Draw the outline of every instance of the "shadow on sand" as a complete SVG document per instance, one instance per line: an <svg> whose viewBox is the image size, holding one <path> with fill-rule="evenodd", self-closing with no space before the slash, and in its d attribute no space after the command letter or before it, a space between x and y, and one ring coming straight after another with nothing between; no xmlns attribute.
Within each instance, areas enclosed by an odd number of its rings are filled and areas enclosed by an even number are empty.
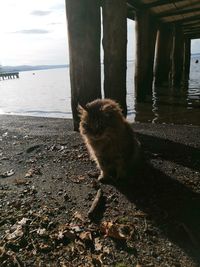
<svg viewBox="0 0 200 267"><path fill-rule="evenodd" d="M150 153L161 154L162 159L168 160L189 168L195 171L200 171L200 149L175 142L170 140L143 134L138 134L138 136L143 146L145 151L149 151Z"/></svg>
<svg viewBox="0 0 200 267"><path fill-rule="evenodd" d="M199 152L197 149L170 141L155 137L144 135L138 135L141 141L145 151L148 151L147 156L141 170L137 173L132 182L126 182L122 184L114 184L115 187L140 209L147 213L152 220L165 236L182 248L185 252L199 263L200 263L200 194L196 193L179 181L167 175L156 167L153 167L150 161L149 155L152 153L162 153L162 160L165 159L175 162L182 166L187 166L194 170L199 170L199 166L197 162L199 159ZM194 177L188 177L192 180Z"/></svg>

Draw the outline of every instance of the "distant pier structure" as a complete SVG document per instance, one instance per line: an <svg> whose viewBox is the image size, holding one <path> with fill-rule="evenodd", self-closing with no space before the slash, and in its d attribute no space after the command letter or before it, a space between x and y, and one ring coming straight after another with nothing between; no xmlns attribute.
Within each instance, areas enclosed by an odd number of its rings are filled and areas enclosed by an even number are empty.
<svg viewBox="0 0 200 267"><path fill-rule="evenodd" d="M84 105L88 102L97 98L101 98L101 69L100 44L102 39L104 54L104 82L103 84L104 96L114 99L119 102L126 116L127 111L126 97L127 39L127 18L135 20L136 43L135 70L135 90L137 101L144 102L152 95L152 90L153 86L160 86L164 85L172 88L179 87L189 79L190 67L191 39L196 39L200 38L200 0L85 0L65 0L68 25L70 61L71 96L72 110L74 122L74 129L77 130L79 125L78 104ZM101 34L101 25L103 25L103 30Z"/></svg>
<svg viewBox="0 0 200 267"><path fill-rule="evenodd" d="M0 80L11 79L19 78L19 72L3 72L5 73L0 73Z"/></svg>

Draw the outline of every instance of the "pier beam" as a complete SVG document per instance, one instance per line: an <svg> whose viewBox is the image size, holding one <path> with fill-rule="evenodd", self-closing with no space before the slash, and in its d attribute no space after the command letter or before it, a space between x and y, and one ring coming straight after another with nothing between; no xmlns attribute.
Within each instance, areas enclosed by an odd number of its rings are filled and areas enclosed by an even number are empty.
<svg viewBox="0 0 200 267"><path fill-rule="evenodd" d="M172 77L171 75L172 83L172 87L179 87L181 84L183 80L183 65L184 51L184 42L182 28L178 25L174 25L173 38L172 60Z"/></svg>
<svg viewBox="0 0 200 267"><path fill-rule="evenodd" d="M77 110L78 104L84 105L89 102L97 98L101 98L100 52L100 37L101 33L100 12L100 5L99 1L89 0L66 0L66 7L68 26L69 47L70 57L70 69L71 91L71 103L74 122L74 130L78 130L79 126L79 115Z"/></svg>
<svg viewBox="0 0 200 267"><path fill-rule="evenodd" d="M156 23L151 16L148 10L142 10L136 12L136 55L135 79L135 88L137 100L140 102L145 101L147 95L152 95L153 71L154 62L155 46L157 30L157 26Z"/></svg>
<svg viewBox="0 0 200 267"><path fill-rule="evenodd" d="M125 117L127 113L126 94L126 61L127 39L127 8L126 1L122 0L105 0L102 2L103 18L103 38L104 60L104 92L106 98L111 98L117 101L121 106L123 110Z"/></svg>
<svg viewBox="0 0 200 267"><path fill-rule="evenodd" d="M190 69L191 53L191 39L189 38L185 38L184 41L184 50L183 67L183 77L184 81L188 81L190 78Z"/></svg>
<svg viewBox="0 0 200 267"><path fill-rule="evenodd" d="M157 37L157 42L156 57L154 74L155 76L155 85L157 86L168 85L169 83L169 78L171 67L171 55L172 47L173 33L172 28L163 24L163 25L160 26Z"/></svg>

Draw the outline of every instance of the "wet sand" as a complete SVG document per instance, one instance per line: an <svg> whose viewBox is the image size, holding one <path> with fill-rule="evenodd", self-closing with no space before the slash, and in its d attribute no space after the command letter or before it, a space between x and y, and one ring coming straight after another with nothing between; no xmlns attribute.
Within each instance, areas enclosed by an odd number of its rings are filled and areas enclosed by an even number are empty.
<svg viewBox="0 0 200 267"><path fill-rule="evenodd" d="M132 125L142 144L145 160L140 171L129 181L111 184L101 184L97 183L98 170L90 159L79 134L72 130L72 120L31 117L0 115L0 266L136 266L137 262L143 266L200 266L200 127L195 126L139 123ZM99 188L103 191L103 196L97 212L92 220L88 218L87 214Z"/></svg>

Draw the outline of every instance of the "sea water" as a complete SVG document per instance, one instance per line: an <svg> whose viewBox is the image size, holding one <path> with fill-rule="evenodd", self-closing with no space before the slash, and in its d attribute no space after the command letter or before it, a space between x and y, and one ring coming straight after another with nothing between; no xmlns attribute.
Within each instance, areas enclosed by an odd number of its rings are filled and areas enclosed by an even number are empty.
<svg viewBox="0 0 200 267"><path fill-rule="evenodd" d="M27 115L45 117L72 118L71 108L69 68L62 68L60 69L56 69L20 72L20 78L0 81L0 114ZM128 119L132 121L158 123L170 123L187 124L200 125L200 56L191 57L191 67L189 84L180 88L172 89L168 87L154 88L151 99L145 103L137 103L135 99L134 86L134 61L128 61L127 66L127 95ZM195 63L198 58L199 63Z"/></svg>

